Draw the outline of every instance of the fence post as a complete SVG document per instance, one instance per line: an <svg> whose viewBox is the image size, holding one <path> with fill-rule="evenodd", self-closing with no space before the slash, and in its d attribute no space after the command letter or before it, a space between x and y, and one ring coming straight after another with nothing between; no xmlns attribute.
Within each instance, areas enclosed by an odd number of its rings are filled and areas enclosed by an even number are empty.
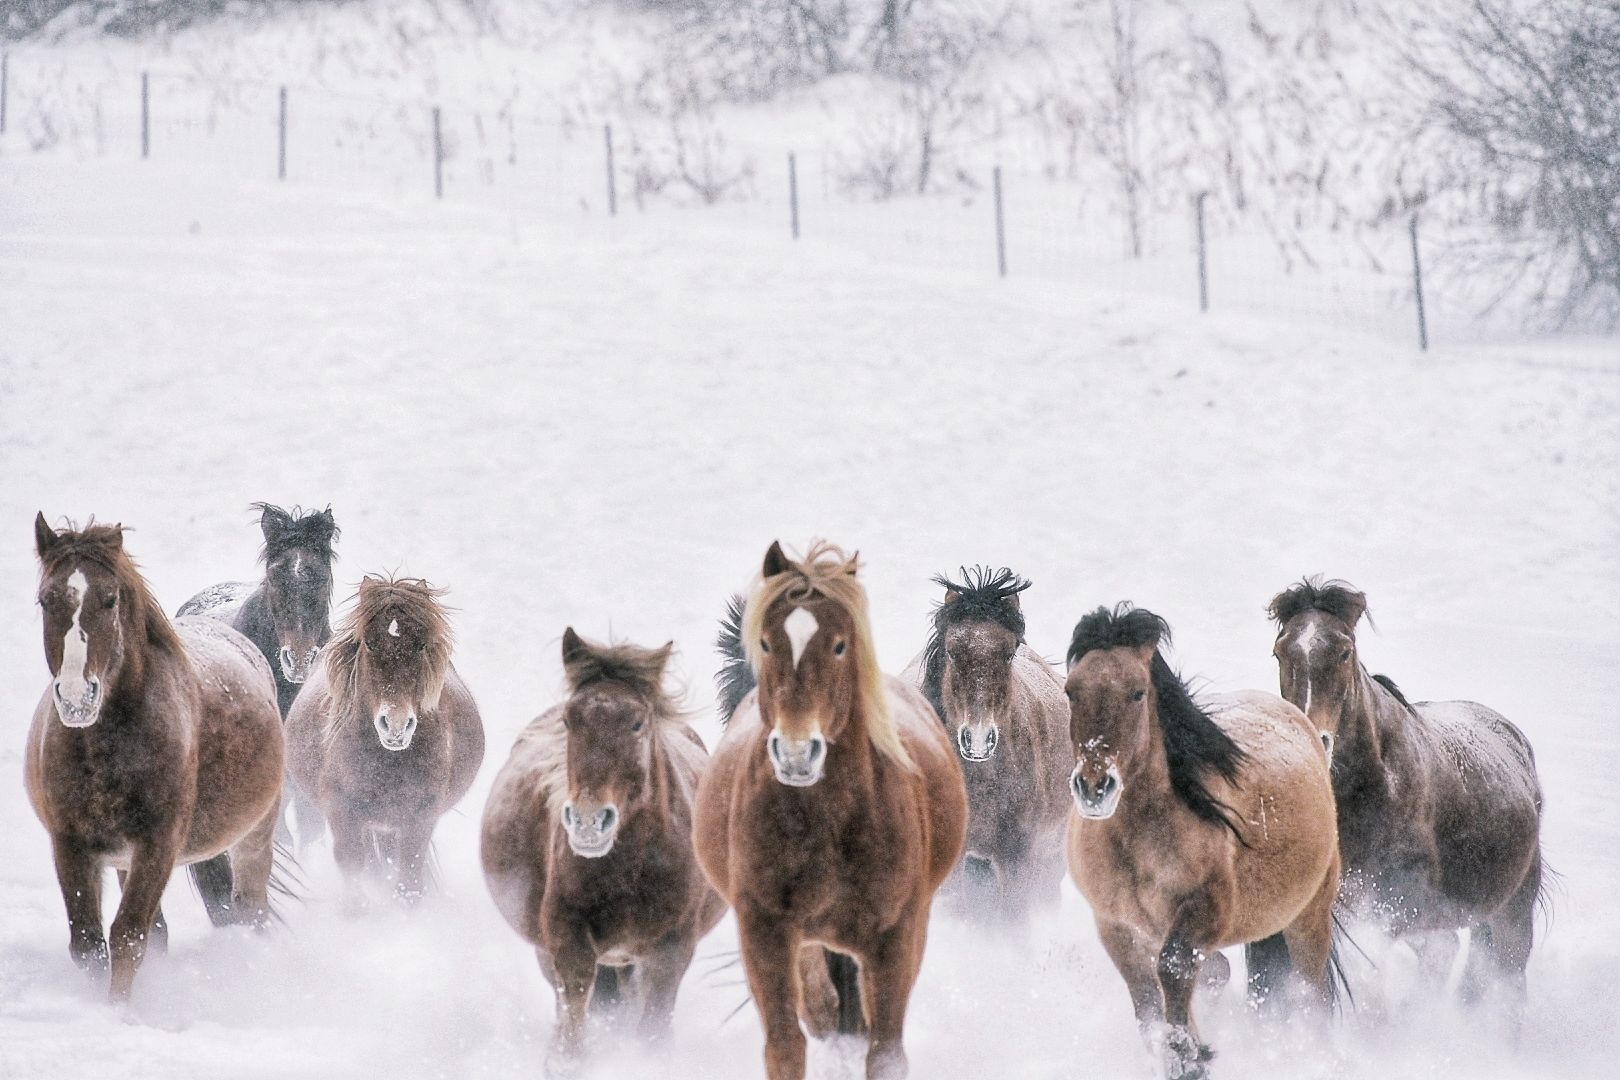
<svg viewBox="0 0 1620 1080"><path fill-rule="evenodd" d="M440 107L435 105L432 110L434 173L435 194L436 198L442 199L443 191L443 181L442 168L444 157L443 150Z"/></svg>
<svg viewBox="0 0 1620 1080"><path fill-rule="evenodd" d="M800 236L800 229L798 191L796 172L796 158L793 152L788 153L788 172L792 239L797 240Z"/></svg>
<svg viewBox="0 0 1620 1080"><path fill-rule="evenodd" d="M993 169L993 184L998 268L999 276L1006 277L1007 271L1001 166L997 165Z"/></svg>
<svg viewBox="0 0 1620 1080"><path fill-rule="evenodd" d="M149 119L149 73L143 70L141 78L141 155L144 160L149 157L150 140L149 133L150 128Z"/></svg>
<svg viewBox="0 0 1620 1080"><path fill-rule="evenodd" d="M287 89L284 85L279 88L278 154L278 180L284 181L286 177L288 120L288 94Z"/></svg>
<svg viewBox="0 0 1620 1080"><path fill-rule="evenodd" d="M9 53L0 50L0 135L6 131L7 123L7 107L9 64Z"/></svg>
<svg viewBox="0 0 1620 1080"><path fill-rule="evenodd" d="M605 124L604 129L607 191L608 205L610 216L616 216L616 186L614 160L613 137L611 124Z"/></svg>
<svg viewBox="0 0 1620 1080"><path fill-rule="evenodd" d="M1205 202L1209 194L1207 191L1200 191L1195 198L1195 208L1200 312L1207 312L1209 308L1208 291L1207 251L1205 219Z"/></svg>
<svg viewBox="0 0 1620 1080"><path fill-rule="evenodd" d="M1410 235L1412 252L1414 285L1417 313L1420 351L1426 351L1428 347L1428 337L1419 250L1417 216L1415 212L1410 219Z"/></svg>

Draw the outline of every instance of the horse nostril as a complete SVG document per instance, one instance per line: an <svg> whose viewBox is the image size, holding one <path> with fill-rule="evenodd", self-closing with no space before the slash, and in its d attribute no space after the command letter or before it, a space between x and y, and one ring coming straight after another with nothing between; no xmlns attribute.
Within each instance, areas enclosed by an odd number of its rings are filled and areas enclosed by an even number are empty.
<svg viewBox="0 0 1620 1080"><path fill-rule="evenodd" d="M601 809L596 816L598 830L602 832L608 832L615 826L618 814L614 806L609 805Z"/></svg>
<svg viewBox="0 0 1620 1080"><path fill-rule="evenodd" d="M826 751L826 742L824 738L818 735L812 737L810 741L809 752L809 760L812 765L821 760Z"/></svg>
<svg viewBox="0 0 1620 1080"><path fill-rule="evenodd" d="M774 731L769 734L767 741L767 752L772 761L780 764L781 760L781 739L778 733Z"/></svg>
<svg viewBox="0 0 1620 1080"><path fill-rule="evenodd" d="M572 803L566 803L562 809L562 819L565 826L570 829L574 828L577 822L577 815Z"/></svg>
<svg viewBox="0 0 1620 1080"><path fill-rule="evenodd" d="M1085 783L1079 772L1077 771L1071 774L1070 783L1071 790L1076 797L1083 801L1090 801L1086 790Z"/></svg>

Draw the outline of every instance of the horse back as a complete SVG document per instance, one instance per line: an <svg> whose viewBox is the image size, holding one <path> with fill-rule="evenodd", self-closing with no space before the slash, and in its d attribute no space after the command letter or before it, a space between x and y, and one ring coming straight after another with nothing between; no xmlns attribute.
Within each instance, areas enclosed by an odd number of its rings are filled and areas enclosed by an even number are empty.
<svg viewBox="0 0 1620 1080"><path fill-rule="evenodd" d="M233 623L248 598L262 586L247 582L224 582L209 587L199 592L186 601L176 612L176 618L195 616L205 616L229 623Z"/></svg>

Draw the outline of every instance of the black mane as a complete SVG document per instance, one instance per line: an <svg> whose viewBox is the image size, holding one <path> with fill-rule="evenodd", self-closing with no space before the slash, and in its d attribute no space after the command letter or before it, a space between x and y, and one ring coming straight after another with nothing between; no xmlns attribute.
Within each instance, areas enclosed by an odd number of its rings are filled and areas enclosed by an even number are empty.
<svg viewBox="0 0 1620 1080"><path fill-rule="evenodd" d="M1318 574L1304 579L1275 596L1267 607L1267 614L1281 627L1301 613L1313 610L1320 611L1338 618L1353 627L1367 610L1366 596L1345 581L1335 579L1324 582Z"/></svg>
<svg viewBox="0 0 1620 1080"><path fill-rule="evenodd" d="M1415 709L1391 677L1386 675L1375 674L1370 677L1388 692L1405 708L1410 712L1416 713Z"/></svg>
<svg viewBox="0 0 1620 1080"><path fill-rule="evenodd" d="M1158 700L1158 719L1167 756L1170 783L1177 797L1198 817L1229 829L1240 843L1247 845L1239 828L1236 813L1210 793L1204 782L1206 772L1213 772L1234 784L1246 755L1197 702L1184 680L1165 661L1158 645L1170 642L1169 625L1157 614L1122 603L1112 610L1102 606L1081 619L1075 629L1067 657L1070 667L1091 651L1100 649L1154 647L1150 675Z"/></svg>
<svg viewBox="0 0 1620 1080"><path fill-rule="evenodd" d="M1026 622L1016 597L1032 584L1006 567L993 570L984 566L960 567L962 582L953 582L943 575L936 575L931 581L949 591L949 602L938 603L932 613L932 631L923 654L922 691L943 723L947 720L942 698L942 682L947 657L944 642L945 633L952 624L969 620L986 620L999 624L1016 635L1020 645L1024 642Z"/></svg>
<svg viewBox="0 0 1620 1080"><path fill-rule="evenodd" d="M264 541L260 554L260 561L268 563L283 553L294 548L307 548L322 556L329 564L335 557L332 545L341 534L330 506L320 511L305 511L301 506L294 506L290 512L267 502L250 503L250 508L259 512Z"/></svg>
<svg viewBox="0 0 1620 1080"><path fill-rule="evenodd" d="M739 704L756 686L757 680L747 657L741 637L741 627L745 600L741 595L734 594L730 599L716 639L716 646L722 657L722 664L716 675L718 693L717 712L722 727L726 727Z"/></svg>

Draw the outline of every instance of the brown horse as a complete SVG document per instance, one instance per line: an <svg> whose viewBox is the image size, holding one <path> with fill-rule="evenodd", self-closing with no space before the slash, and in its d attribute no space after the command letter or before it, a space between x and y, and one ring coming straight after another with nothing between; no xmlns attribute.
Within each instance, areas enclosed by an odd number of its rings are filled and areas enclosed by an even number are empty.
<svg viewBox="0 0 1620 1080"><path fill-rule="evenodd" d="M410 903L420 898L434 825L469 789L484 756L484 732L475 702L451 664L451 633L439 590L420 580L367 575L361 582L351 610L321 654L321 662L304 686L287 719L289 773L325 816L333 831L334 855L345 876L350 911L365 906L361 882L366 873L392 878L397 896Z"/></svg>
<svg viewBox="0 0 1620 1080"><path fill-rule="evenodd" d="M52 680L35 711L25 753L25 784L35 812L49 833L70 929L70 953L81 966L103 968L110 958L100 910L102 870L117 866L124 893L110 931L111 998L127 999L150 939L167 942L159 901L174 867L229 853L230 919L262 925L266 919L283 761L283 741L274 683L267 664L247 638L213 619L168 620L123 547L122 525L52 530L41 513L34 524L42 573L38 599L44 613L44 649Z"/></svg>
<svg viewBox="0 0 1620 1080"><path fill-rule="evenodd" d="M1158 651L1170 632L1162 618L1124 604L1112 611L1103 607L1079 620L1071 643L1067 684L1075 765L1071 781L1076 811L1067 833L1069 872L1093 909L1102 943L1125 980L1150 1051L1162 1056L1167 1077L1202 1077L1211 1052L1197 1037L1190 1011L1191 995L1204 957L1215 950L1283 934L1293 965L1323 1002L1332 998L1333 909L1340 871L1327 753L1301 712L1273 695L1251 691L1196 701Z"/></svg>
<svg viewBox="0 0 1620 1080"><path fill-rule="evenodd" d="M1496 978L1509 988L1515 1014L1522 1006L1526 970L1533 942L1535 911L1542 897L1544 874L1539 838L1542 798L1530 741L1510 722L1485 706L1466 701L1409 703L1391 679L1369 674L1357 658L1355 629L1367 609L1366 597L1345 582L1308 579L1275 596L1267 609L1280 628L1275 647L1282 693L1333 741L1332 769L1345 874L1341 898L1354 913L1377 921L1395 935L1472 927L1463 992L1477 1000Z"/></svg>
<svg viewBox="0 0 1620 1080"><path fill-rule="evenodd" d="M629 976L641 992L640 1033L651 1038L667 1034L679 987L699 940L721 919L726 905L705 879L692 850L692 800L708 754L663 684L673 643L657 649L589 644L569 628L563 635L562 653L570 694L524 728L491 791L482 822L482 860L489 890L509 924L537 949L543 974L556 990L558 1003L557 1051L565 1061L581 1055L587 1011Z"/></svg>
<svg viewBox="0 0 1620 1080"><path fill-rule="evenodd" d="M930 700L963 759L970 814L964 859L953 878L972 908L1017 922L1026 916L1033 902L1056 904L1063 871L1063 839L1070 803L1066 779L1072 765L1068 736L1069 713L1060 676L1026 642L1020 596L1031 584L1009 569L963 568L961 582L934 577L946 594L933 614L931 634L923 652L903 675ZM968 886L987 870L995 885L992 897L976 896Z"/></svg>
<svg viewBox="0 0 1620 1080"><path fill-rule="evenodd" d="M805 1076L806 1045L800 1014L814 1034L865 1029L870 1037L866 1066L868 1077L904 1075L907 1067L902 1038L908 1000L922 960L932 897L961 855L968 811L959 759L927 700L900 679L884 676L877 665L856 559L818 541L802 561L793 561L773 542L733 635L726 634L728 680L757 679L757 691L741 699L698 790L695 849L711 881L736 911L747 981L765 1027L765 1065L772 1080Z"/></svg>

